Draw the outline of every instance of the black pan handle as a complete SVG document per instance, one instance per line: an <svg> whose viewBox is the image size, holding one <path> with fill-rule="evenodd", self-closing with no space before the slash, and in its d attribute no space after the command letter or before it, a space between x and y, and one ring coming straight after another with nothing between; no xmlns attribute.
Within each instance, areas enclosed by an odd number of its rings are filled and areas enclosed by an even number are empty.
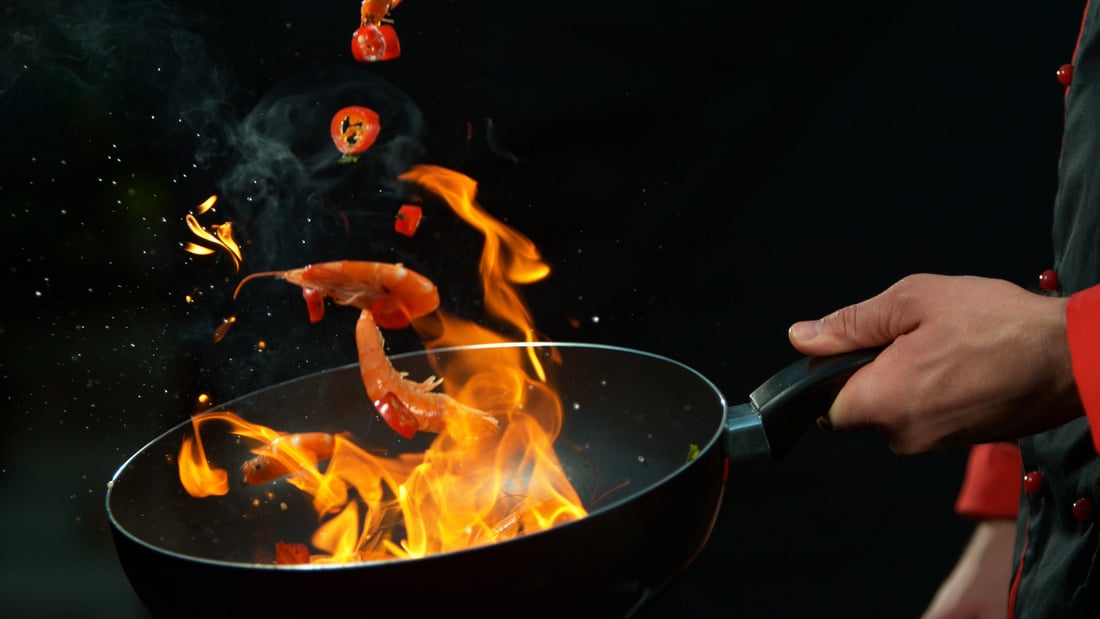
<svg viewBox="0 0 1100 619"><path fill-rule="evenodd" d="M750 394L750 402L759 415L773 457L777 458L787 454L806 429L827 412L838 392L854 372L876 358L882 349L875 348L855 351L838 355L819 357L805 357L772 376Z"/></svg>

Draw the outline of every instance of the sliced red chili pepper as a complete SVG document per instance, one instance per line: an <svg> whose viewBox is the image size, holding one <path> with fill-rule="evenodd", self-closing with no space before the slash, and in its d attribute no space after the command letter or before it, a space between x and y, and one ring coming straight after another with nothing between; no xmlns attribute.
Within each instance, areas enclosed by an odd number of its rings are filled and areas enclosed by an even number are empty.
<svg viewBox="0 0 1100 619"><path fill-rule="evenodd" d="M395 225L395 231L408 237L412 237L415 233L419 225L422 218L422 207L406 204L400 207L396 216Z"/></svg>
<svg viewBox="0 0 1100 619"><path fill-rule="evenodd" d="M324 306L324 295L322 292L308 288L302 288L302 294L307 306L311 323L319 322L323 318L325 309Z"/></svg>
<svg viewBox="0 0 1100 619"><path fill-rule="evenodd" d="M283 565L287 565L306 564L310 563L310 554L308 548L304 544L298 543L286 543L281 541L276 543L275 552L276 564Z"/></svg>
<svg viewBox="0 0 1100 619"><path fill-rule="evenodd" d="M416 418L411 412L406 404L393 392L387 392L383 397L374 402L375 409L391 429L404 438L411 439L416 433L418 429L418 423Z"/></svg>
<svg viewBox="0 0 1100 619"><path fill-rule="evenodd" d="M394 28L388 24L364 24L353 33L351 44L352 56L358 61L363 63L390 60L400 56L400 44Z"/></svg>
<svg viewBox="0 0 1100 619"><path fill-rule="evenodd" d="M369 108L358 106L349 106L341 109L334 115L330 124L330 132L332 139L338 150L346 156L354 156L363 152L373 144L377 137L380 129L379 115Z"/></svg>
<svg viewBox="0 0 1100 619"><path fill-rule="evenodd" d="M372 315L377 325L382 328L391 330L402 329L409 326L411 322L407 311L402 302L393 297L387 296L379 298L372 302L371 309Z"/></svg>

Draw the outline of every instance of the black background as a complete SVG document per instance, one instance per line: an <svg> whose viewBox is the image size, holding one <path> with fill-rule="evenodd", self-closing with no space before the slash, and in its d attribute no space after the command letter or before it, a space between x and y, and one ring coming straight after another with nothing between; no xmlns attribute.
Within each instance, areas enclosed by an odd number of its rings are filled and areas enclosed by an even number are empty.
<svg viewBox="0 0 1100 619"><path fill-rule="evenodd" d="M272 287L236 305L230 295L239 275L224 255L196 258L179 249L190 237L182 218L211 193L223 196L205 223L233 220L247 241L244 272L339 258L404 260L432 275L444 291L445 307L476 313L478 292L471 275L479 239L440 211L430 212L416 238L396 237L390 228L399 190L390 179L413 162L441 164L477 179L481 206L533 239L553 272L524 291L538 326L548 338L622 345L667 355L699 369L735 402L797 356L786 341L786 326L872 295L906 274L919 271L987 275L1033 287L1050 260L1049 209L1056 185L1062 94L1053 72L1071 56L1083 2L776 3L760 0L682 4L600 1L583 4L406 1L393 11L404 52L397 61L364 67L351 60L347 45L358 18L358 2L14 2L0 0L0 196L5 264L2 364L0 615L37 617L143 616L113 553L103 502L106 483L129 454L194 411L200 392L222 401L278 380L355 361L347 313L307 330L296 295ZM950 513L966 452L897 458L873 435L827 436L814 430L789 457L768 466L734 469L715 534L697 561L647 615L917 617L965 542L971 525ZM309 174L274 157L289 143L298 162L335 159L326 131L332 103L365 87L404 140L385 138L355 167L324 165ZM217 346L209 337L222 318L237 312L245 319ZM416 349L417 340L394 335L391 352ZM340 235L343 212L357 236ZM272 344L261 354L253 344L259 336Z"/></svg>

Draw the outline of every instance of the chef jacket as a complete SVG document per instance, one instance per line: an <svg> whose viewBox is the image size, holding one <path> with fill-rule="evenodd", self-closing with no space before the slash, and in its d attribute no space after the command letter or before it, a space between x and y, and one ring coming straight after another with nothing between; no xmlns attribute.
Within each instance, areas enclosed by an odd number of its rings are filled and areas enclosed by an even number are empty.
<svg viewBox="0 0 1100 619"><path fill-rule="evenodd" d="M1066 312L1067 336L1076 385L1086 416L1051 430L1013 443L993 443L972 447L956 511L974 518L1016 518L1017 532L1013 574L1009 587L1009 617L1100 617L1100 438L1100 205L1100 0L1095 5L1087 2L1065 94L1065 129L1053 223L1054 263L1060 294L1069 295Z"/></svg>

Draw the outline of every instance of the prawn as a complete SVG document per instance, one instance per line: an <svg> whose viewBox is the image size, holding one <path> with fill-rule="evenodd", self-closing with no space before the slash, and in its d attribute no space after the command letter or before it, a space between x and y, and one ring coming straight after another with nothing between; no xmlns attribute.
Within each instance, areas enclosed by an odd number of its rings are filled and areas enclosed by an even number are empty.
<svg viewBox="0 0 1100 619"><path fill-rule="evenodd" d="M242 464L242 485L257 485L265 483L301 469L306 460L313 464L331 458L336 440L332 434L321 432L305 432L301 433L285 434L277 437L268 444L253 451L256 456ZM288 463L300 464L296 469L292 469Z"/></svg>
<svg viewBox="0 0 1100 619"><path fill-rule="evenodd" d="M496 430L499 420L483 411L466 405L446 394L435 390L443 380L433 376L419 383L406 378L406 373L397 371L390 362L384 351L384 338L370 311L362 310L356 326L356 340L361 374L366 391L377 407L395 396L415 419L417 430L437 433L443 430L447 420L462 418L469 424L467 428L472 435L487 435ZM383 416L394 430L403 434L405 430L400 423Z"/></svg>
<svg viewBox="0 0 1100 619"><path fill-rule="evenodd" d="M361 4L361 25L379 25L383 23L390 11L398 5L401 0L364 0Z"/></svg>
<svg viewBox="0 0 1100 619"><path fill-rule="evenodd" d="M439 304L438 290L430 279L400 264L366 261L337 261L315 264L295 269L252 273L238 284L233 296L235 300L245 283L258 277L276 277L300 286L309 311L311 322L318 322L324 315L323 301L326 296L339 305L351 306L372 312L379 325L385 328L402 328L409 325L410 321L435 311Z"/></svg>
<svg viewBox="0 0 1100 619"><path fill-rule="evenodd" d="M311 265L296 269L255 273L243 278L234 293L234 299L246 282L258 277L277 277L301 287L313 322L319 321L323 315L323 301L326 296L339 305L358 307L361 311L356 328L356 340L361 376L367 393L387 424L397 433L409 439L416 431L439 432L445 427L446 420L461 417L471 422L469 433L480 435L495 432L498 420L489 414L461 403L445 393L435 391L443 379L431 377L421 382L409 380L391 364L384 350L384 340L380 328L401 328L409 325L412 320L429 314L439 307L439 295L436 286L430 279L400 264L363 261L338 261ZM405 410L415 418L415 428L405 414Z"/></svg>

